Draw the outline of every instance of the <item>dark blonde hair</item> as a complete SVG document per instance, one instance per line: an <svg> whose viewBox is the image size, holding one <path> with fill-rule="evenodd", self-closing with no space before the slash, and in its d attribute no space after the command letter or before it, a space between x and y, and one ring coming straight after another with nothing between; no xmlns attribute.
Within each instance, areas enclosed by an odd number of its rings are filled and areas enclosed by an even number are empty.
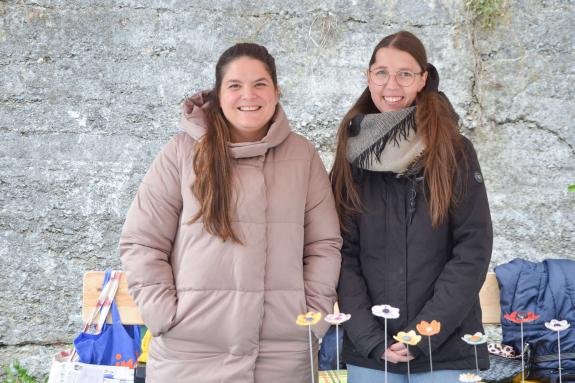
<svg viewBox="0 0 575 383"><path fill-rule="evenodd" d="M458 118L446 96L437 91L439 78L435 69L428 64L426 52L422 42L410 32L402 31L383 38L375 47L369 62L369 67L374 64L378 50L388 46L410 54L417 62L423 71L428 71L428 76L425 87L416 96L416 123L418 131L422 132L426 148L424 152L424 178L432 226L437 227L447 216L451 202L454 201L454 177L457 171L457 160L463 151L463 143L458 127ZM348 127L353 117L359 114L380 113L372 100L369 87L366 87L351 109L346 113L338 129L336 154L334 163L330 176L340 222L361 211L361 203L350 165L346 158L348 135Z"/></svg>
<svg viewBox="0 0 575 383"><path fill-rule="evenodd" d="M250 57L263 63L275 86L277 89L277 78L275 61L264 46L252 43L239 43L226 50L220 57L216 65L215 74L215 84L209 95L209 103L205 113L207 132L197 144L193 162L193 167L196 177L191 189L200 206L199 210L192 218L190 222L195 222L203 218L205 229L225 241L230 240L241 244L240 239L233 229L231 222L231 215L234 210L232 199L232 162L227 144L230 140L230 130L226 119L220 107L220 90L225 72L228 65L235 60L242 57Z"/></svg>

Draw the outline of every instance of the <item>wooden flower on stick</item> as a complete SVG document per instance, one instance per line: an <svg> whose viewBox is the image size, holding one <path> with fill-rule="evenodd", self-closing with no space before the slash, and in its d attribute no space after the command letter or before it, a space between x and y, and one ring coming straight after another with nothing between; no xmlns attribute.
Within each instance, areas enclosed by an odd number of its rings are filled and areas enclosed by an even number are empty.
<svg viewBox="0 0 575 383"><path fill-rule="evenodd" d="M339 325L350 319L352 315L339 312L341 313L334 314L330 314L325 317L324 320L331 324L336 326L336 354L337 378L338 382L340 381L339 360Z"/></svg>
<svg viewBox="0 0 575 383"><path fill-rule="evenodd" d="M310 311L305 314L298 315L296 320L296 324L302 326L308 326L309 347L310 359L311 373L311 377L312 383L315 383L315 377L313 359L312 341L311 330L311 326L317 323L321 320L322 314L318 312Z"/></svg>
<svg viewBox="0 0 575 383"><path fill-rule="evenodd" d="M406 345L408 354L409 356L409 346L415 346L421 341L422 337L418 335L412 330L406 333L402 331L395 335L394 339ZM407 363L408 381L410 383L410 364L408 359Z"/></svg>
<svg viewBox="0 0 575 383"><path fill-rule="evenodd" d="M479 375L478 359L477 354L477 345L483 344L487 342L487 336L483 334L480 332L476 332L475 334L471 335L467 334L462 337L461 339L466 342L466 343L474 346L475 356L476 370Z"/></svg>
<svg viewBox="0 0 575 383"><path fill-rule="evenodd" d="M509 314L504 315L504 318L516 324L520 324L521 328L521 353L522 373L522 377L521 382L524 383L525 376L524 371L525 371L524 360L524 343L523 323L531 322L538 319L540 316L532 312L516 311Z"/></svg>
<svg viewBox="0 0 575 383"><path fill-rule="evenodd" d="M441 323L433 319L430 323L426 321L422 321L415 326L420 335L428 337L429 353L430 365L430 370L432 383L434 382L433 373L432 351L431 346L431 336L435 335L439 333L441 329Z"/></svg>
<svg viewBox="0 0 575 383"><path fill-rule="evenodd" d="M399 318L400 314L399 313L399 309L388 305L377 305L373 306L371 310L373 315L384 318L384 328L385 338L384 342L385 346L385 350L387 350L387 319L395 319ZM387 383L387 358L385 358L384 363L384 379L385 383Z"/></svg>
<svg viewBox="0 0 575 383"><path fill-rule="evenodd" d="M559 383L562 383L562 377L561 354L560 332L565 330L569 328L571 324L565 320L560 321L553 318L550 322L545 322L545 326L549 329L557 332L558 346L558 363L559 379Z"/></svg>

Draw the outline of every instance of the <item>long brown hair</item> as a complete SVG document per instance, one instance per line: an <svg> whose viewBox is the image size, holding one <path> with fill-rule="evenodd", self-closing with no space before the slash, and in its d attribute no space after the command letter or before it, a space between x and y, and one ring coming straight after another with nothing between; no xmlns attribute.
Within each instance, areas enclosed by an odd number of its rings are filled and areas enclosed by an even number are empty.
<svg viewBox="0 0 575 383"><path fill-rule="evenodd" d="M458 128L457 116L446 96L437 91L439 79L436 69L428 63L425 49L421 41L410 32L400 31L381 40L374 49L369 63L369 67L375 63L377 50L386 47L391 47L409 53L428 74L426 85L416 96L416 121L417 129L422 132L426 148L423 159L426 194L433 227L437 227L446 218L451 203L455 201L454 180L457 170L457 159L462 158L463 144ZM349 123L358 114L380 113L373 102L367 86L351 109L346 113L338 129L336 155L330 176L337 209L342 225L346 218L361 212L362 207L356 184L353 179L351 167L346 157Z"/></svg>
<svg viewBox="0 0 575 383"><path fill-rule="evenodd" d="M228 143L231 137L228 123L220 107L220 92L223 78L228 65L235 60L241 57L250 57L263 63L275 86L277 89L277 78L275 61L265 47L252 43L239 43L227 49L220 57L216 65L215 74L215 84L209 95L209 103L205 111L206 133L197 144L193 162L193 167L196 177L191 187L193 194L199 202L199 211L192 217L190 222L195 222L202 218L207 231L225 241L230 240L241 244L240 239L232 227L231 216L235 209L235 205L232 199L232 160L228 148Z"/></svg>

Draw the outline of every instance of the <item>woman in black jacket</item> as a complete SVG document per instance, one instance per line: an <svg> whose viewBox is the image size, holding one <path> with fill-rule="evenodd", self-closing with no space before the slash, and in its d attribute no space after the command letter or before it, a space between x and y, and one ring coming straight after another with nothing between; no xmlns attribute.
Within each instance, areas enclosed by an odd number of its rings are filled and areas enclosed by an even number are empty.
<svg viewBox="0 0 575 383"><path fill-rule="evenodd" d="M457 382L459 373L475 369L475 350L461 339L464 335L482 331L482 318L478 295L485 278L492 251L492 228L485 186L475 151L471 142L461 135L458 128L458 118L446 96L438 90L439 77L435 68L428 63L424 46L418 38L409 32L402 31L384 38L374 49L367 72L368 86L343 119L338 132L337 151L331 179L344 233L341 272L338 291L341 311L351 314L351 319L344 324L345 332L343 356L347 363L350 383L384 381L384 370L387 365L388 383L407 382L407 361L410 361L411 382L431 382L428 340L408 349L392 337L400 331L415 330L418 322L435 320L441 322L441 331L430 338L435 382ZM383 319L372 315L371 306L386 304L399 309L400 318L387 321L386 334ZM480 369L487 369L489 364L485 345L477 348Z"/></svg>

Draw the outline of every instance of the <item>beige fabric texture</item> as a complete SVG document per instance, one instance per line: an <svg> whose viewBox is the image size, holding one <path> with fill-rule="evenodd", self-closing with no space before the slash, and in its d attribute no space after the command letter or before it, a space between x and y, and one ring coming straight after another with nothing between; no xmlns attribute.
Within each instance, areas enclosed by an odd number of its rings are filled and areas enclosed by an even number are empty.
<svg viewBox="0 0 575 383"><path fill-rule="evenodd" d="M425 143L422 134L417 133L413 130L409 130L409 136L404 140L400 138L398 146L392 139L388 142L380 156L379 162L374 154L372 156L368 170L377 171L388 171L400 174L405 172L412 163L422 154L425 149Z"/></svg>
<svg viewBox="0 0 575 383"><path fill-rule="evenodd" d="M188 223L199 206L190 188L195 178L192 165L195 142L205 133L203 110L207 93L201 93L185 101L181 125L186 132L175 135L152 163L129 210L120 239L120 252L130 291L146 324L154 336L150 346L147 383L211 382L306 382L310 380L308 329L295 324L297 315L312 310L329 313L333 310L340 267L341 240L337 215L327 173L312 143L291 131L284 111L279 104L267 135L259 142L228 145L232 154L236 208L232 215L233 227L245 244L225 242L205 231L202 222ZM322 336L330 325L323 320L312 328L316 337Z"/></svg>

